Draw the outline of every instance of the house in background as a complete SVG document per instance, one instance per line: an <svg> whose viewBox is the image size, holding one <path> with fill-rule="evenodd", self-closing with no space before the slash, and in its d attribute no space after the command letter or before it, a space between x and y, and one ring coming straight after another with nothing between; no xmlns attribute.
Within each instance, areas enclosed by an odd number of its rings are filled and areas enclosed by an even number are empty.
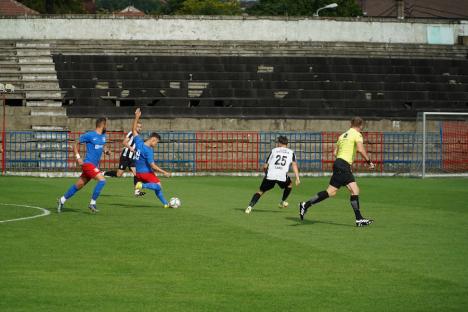
<svg viewBox="0 0 468 312"><path fill-rule="evenodd" d="M16 16L35 15L39 15L40 13L14 0L0 0L0 16Z"/></svg>
<svg viewBox="0 0 468 312"><path fill-rule="evenodd" d="M357 2L361 7L365 16L374 17L389 17L412 18L439 18L462 19L468 19L468 0L357 0Z"/></svg>

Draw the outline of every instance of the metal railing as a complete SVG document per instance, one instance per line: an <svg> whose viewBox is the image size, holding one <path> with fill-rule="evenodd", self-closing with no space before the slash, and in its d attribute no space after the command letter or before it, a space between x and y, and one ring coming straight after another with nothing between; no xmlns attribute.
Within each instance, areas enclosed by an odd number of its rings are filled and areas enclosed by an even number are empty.
<svg viewBox="0 0 468 312"><path fill-rule="evenodd" d="M276 138L281 134L289 138L289 147L295 151L300 171L313 173L330 172L334 160L333 151L339 132L282 132L272 131L268 132L248 131L161 131L162 140L155 149L155 160L161 167L173 172L190 173L211 172L215 173L226 172L260 172L263 164L270 151L275 145ZM73 151L73 144L83 132L17 131L6 132L5 141L5 171L10 173L19 172L75 172L80 170L76 163ZM376 173L390 173L409 172L412 165L420 160L415 148L416 136L413 132L371 132L363 133L365 146L377 166ZM108 132L106 147L110 150L110 155L103 155L100 165L101 170L115 169L118 164L125 132ZM368 172L364 162L358 155L352 169L356 172ZM441 152L434 148L434 153L428 155L434 158L434 162L441 163ZM85 154L84 145L80 145L80 153ZM141 136L146 137L150 132L144 132Z"/></svg>

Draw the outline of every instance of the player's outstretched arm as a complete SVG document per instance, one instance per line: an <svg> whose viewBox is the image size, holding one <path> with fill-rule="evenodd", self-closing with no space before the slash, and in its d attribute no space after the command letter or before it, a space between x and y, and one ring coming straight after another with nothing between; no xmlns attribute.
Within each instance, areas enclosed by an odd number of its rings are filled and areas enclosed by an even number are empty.
<svg viewBox="0 0 468 312"><path fill-rule="evenodd" d="M357 142L357 146L356 146L358 154L359 153L360 153L368 164L370 169L374 169L375 167L374 163L371 160L369 156L368 156L366 151L362 142Z"/></svg>
<svg viewBox="0 0 468 312"><path fill-rule="evenodd" d="M158 166L153 162L152 164L151 162L151 168L155 171L161 173L166 177L170 177L171 175L172 174L164 170Z"/></svg>
<svg viewBox="0 0 468 312"><path fill-rule="evenodd" d="M140 108L137 108L135 112L135 116L132 127L132 132L134 136L137 136L138 134L137 129L137 125L139 120L141 116L141 112Z"/></svg>
<svg viewBox="0 0 468 312"><path fill-rule="evenodd" d="M76 159L77 163L80 165L84 164L83 163L83 159L82 161L80 154L79 153L79 149L80 141L78 140L76 140L74 146L73 144L73 149Z"/></svg>
<svg viewBox="0 0 468 312"><path fill-rule="evenodd" d="M292 168L295 175L295 183L297 187L301 182L300 181L299 171L298 166L296 161L293 161L292 164Z"/></svg>
<svg viewBox="0 0 468 312"><path fill-rule="evenodd" d="M128 148L131 152L135 152L135 149L129 145L130 140L131 139L127 136L126 135L122 143L124 147Z"/></svg>

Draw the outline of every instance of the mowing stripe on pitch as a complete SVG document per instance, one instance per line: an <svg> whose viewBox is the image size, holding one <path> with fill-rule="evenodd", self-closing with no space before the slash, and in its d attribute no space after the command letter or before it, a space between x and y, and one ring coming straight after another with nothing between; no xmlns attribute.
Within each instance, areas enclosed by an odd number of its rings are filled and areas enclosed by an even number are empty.
<svg viewBox="0 0 468 312"><path fill-rule="evenodd" d="M4 223L9 222L19 221L37 218L46 216L50 214L50 211L44 208L33 206L17 204L0 203L0 205L7 206L12 206L21 207L37 209L43 212L41 214L27 217L18 218L6 220L0 220L0 223Z"/></svg>

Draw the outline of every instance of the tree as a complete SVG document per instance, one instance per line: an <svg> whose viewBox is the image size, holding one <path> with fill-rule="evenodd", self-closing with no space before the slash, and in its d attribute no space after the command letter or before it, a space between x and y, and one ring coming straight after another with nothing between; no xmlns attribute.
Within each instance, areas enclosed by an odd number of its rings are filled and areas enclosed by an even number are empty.
<svg viewBox="0 0 468 312"><path fill-rule="evenodd" d="M362 15L361 9L357 4L355 0L260 0L257 4L246 10L251 15L256 15L285 16L283 15L292 16L312 16L316 10L330 3L336 2L339 6L335 9L321 11L322 16L338 16L345 17L358 16Z"/></svg>
<svg viewBox="0 0 468 312"><path fill-rule="evenodd" d="M171 15L176 14L177 11L181 9L185 1L186 0L166 0L164 5L163 5L160 13L163 14L167 15Z"/></svg>
<svg viewBox="0 0 468 312"><path fill-rule="evenodd" d="M233 0L229 1L211 0L186 0L181 7L176 13L186 15L241 15L242 11L238 1Z"/></svg>
<svg viewBox="0 0 468 312"><path fill-rule="evenodd" d="M80 14L85 13L81 0L45 0L47 1L39 0L18 0L22 3L28 7L37 11L44 14Z"/></svg>

